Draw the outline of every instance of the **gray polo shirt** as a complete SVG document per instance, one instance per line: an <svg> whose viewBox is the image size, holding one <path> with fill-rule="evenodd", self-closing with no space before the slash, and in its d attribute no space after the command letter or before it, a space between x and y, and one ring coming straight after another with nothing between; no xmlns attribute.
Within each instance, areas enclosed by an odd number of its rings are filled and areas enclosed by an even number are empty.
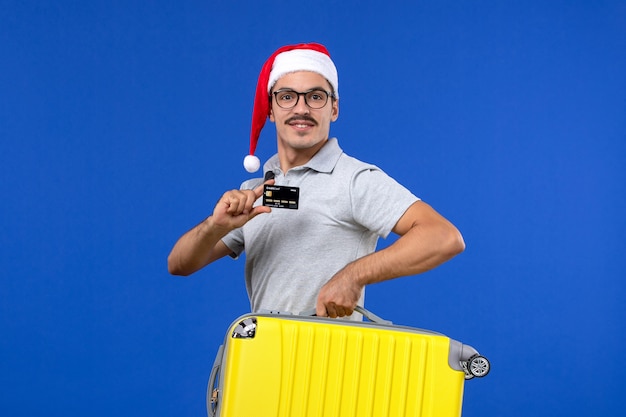
<svg viewBox="0 0 626 417"><path fill-rule="evenodd" d="M343 153L336 139L330 139L320 151L305 165L294 168L285 173L281 171L277 154L264 164L264 172L274 171L276 184L299 187L299 209L273 208L271 213L258 215L241 228L234 230L222 239L233 252L233 258L246 251L245 281L252 311L275 310L297 313L315 308L318 291L335 273L349 263L375 251L378 237L386 237L409 206L419 199L374 165L367 164ZM243 182L241 189L253 189L264 181L259 178ZM263 203L261 198L254 205ZM364 294L359 302L362 306Z"/></svg>

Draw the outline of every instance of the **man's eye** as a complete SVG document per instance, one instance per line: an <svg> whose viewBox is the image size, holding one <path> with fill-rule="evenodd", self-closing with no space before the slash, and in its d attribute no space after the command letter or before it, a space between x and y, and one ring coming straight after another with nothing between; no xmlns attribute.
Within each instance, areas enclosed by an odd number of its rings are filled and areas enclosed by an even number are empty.
<svg viewBox="0 0 626 417"><path fill-rule="evenodd" d="M310 101L317 102L322 102L327 99L326 98L326 94L324 92L320 91L312 91L307 95L307 99Z"/></svg>
<svg viewBox="0 0 626 417"><path fill-rule="evenodd" d="M281 101L288 101L293 99L293 97L291 93L284 93L278 96Z"/></svg>

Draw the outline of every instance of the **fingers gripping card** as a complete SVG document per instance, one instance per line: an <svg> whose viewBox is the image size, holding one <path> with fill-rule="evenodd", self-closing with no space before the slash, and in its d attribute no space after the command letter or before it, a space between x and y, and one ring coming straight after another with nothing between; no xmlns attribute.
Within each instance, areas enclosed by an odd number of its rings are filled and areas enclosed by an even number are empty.
<svg viewBox="0 0 626 417"><path fill-rule="evenodd" d="M263 201L263 205L274 208L298 209L299 195L299 187L282 186L272 185L264 185Z"/></svg>

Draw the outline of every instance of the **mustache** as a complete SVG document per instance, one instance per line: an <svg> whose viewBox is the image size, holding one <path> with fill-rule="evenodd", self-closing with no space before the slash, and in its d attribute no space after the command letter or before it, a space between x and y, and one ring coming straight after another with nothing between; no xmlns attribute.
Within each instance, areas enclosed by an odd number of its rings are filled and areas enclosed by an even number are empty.
<svg viewBox="0 0 626 417"><path fill-rule="evenodd" d="M316 120L312 117L308 115L298 115L300 116L295 116L290 118L285 121L285 124L289 124L293 122L303 121L307 121L313 123L314 125L318 124Z"/></svg>

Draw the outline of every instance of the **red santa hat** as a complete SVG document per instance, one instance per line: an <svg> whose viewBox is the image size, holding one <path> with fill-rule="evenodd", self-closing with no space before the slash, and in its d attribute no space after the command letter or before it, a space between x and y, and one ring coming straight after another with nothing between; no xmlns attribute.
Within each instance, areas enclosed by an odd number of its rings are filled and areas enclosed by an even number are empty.
<svg viewBox="0 0 626 417"><path fill-rule="evenodd" d="M336 68L330 57L329 53L323 45L315 43L283 46L272 54L262 67L258 80L254 101L250 139L250 153L244 158L244 167L249 172L256 172L260 166L260 160L254 155L260 134L270 113L270 103L268 95L274 85L283 75L298 71L309 71L317 73L325 77L333 88L335 96L338 97L338 76Z"/></svg>

